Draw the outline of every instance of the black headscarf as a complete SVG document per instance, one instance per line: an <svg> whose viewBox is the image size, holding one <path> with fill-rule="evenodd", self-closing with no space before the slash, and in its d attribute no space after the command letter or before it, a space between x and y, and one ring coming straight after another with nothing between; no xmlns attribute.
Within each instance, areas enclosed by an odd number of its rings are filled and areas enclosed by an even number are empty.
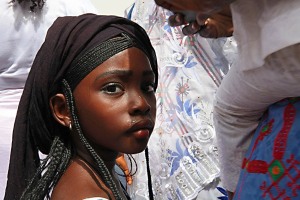
<svg viewBox="0 0 300 200"><path fill-rule="evenodd" d="M155 52L144 29L135 23L127 19L114 16L105 16L90 14L71 17L61 17L57 19L48 31L45 41L41 47L34 61L25 86L19 105L14 127L11 153L5 199L10 200L15 199L19 199L28 182L33 176L40 163L38 154L38 150L48 155L54 136L67 131L67 129L56 122L52 116L49 104L50 97L61 91L61 83L73 62L91 49L109 39L124 33L138 43L137 47L144 51L149 59L152 68L156 76L156 84L158 76Z"/></svg>

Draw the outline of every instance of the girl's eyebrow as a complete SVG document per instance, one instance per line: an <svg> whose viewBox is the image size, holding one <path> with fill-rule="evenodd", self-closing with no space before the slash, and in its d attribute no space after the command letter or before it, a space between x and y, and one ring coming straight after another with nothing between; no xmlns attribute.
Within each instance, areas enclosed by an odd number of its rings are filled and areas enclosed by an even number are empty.
<svg viewBox="0 0 300 200"><path fill-rule="evenodd" d="M132 70L110 70L112 71L108 71L101 74L97 76L95 80L97 80L101 78L103 78L114 75L121 76L129 76L133 74ZM148 76L150 75L155 76L154 72L151 70L146 70L148 71L144 71L142 75L144 76Z"/></svg>
<svg viewBox="0 0 300 200"><path fill-rule="evenodd" d="M151 75L155 77L155 75L153 71L152 70L148 70L143 72L143 76L147 76Z"/></svg>
<svg viewBox="0 0 300 200"><path fill-rule="evenodd" d="M130 70L110 70L112 71L108 71L101 74L96 77L96 81L98 79L103 78L114 75L121 76L128 76L132 74L132 71Z"/></svg>

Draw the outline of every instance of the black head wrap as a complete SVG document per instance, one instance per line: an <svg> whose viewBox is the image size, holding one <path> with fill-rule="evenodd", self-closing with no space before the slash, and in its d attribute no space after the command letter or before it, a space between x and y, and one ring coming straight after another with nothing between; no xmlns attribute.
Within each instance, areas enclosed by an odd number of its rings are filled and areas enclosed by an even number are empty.
<svg viewBox="0 0 300 200"><path fill-rule="evenodd" d="M152 68L156 76L156 85L158 76L157 66L155 52L145 31L137 24L124 18L113 16L103 16L91 14L87 14L75 17L61 17L57 19L48 31L46 38L35 59L28 77L20 102L14 126L12 146L5 200L19 199L29 181L33 176L40 163L38 150L48 155L55 135L64 133L69 130L58 124L52 116L49 105L49 98L62 90L62 80L65 79L69 82L72 90L79 83L73 80L81 80L86 74L79 73L82 66L90 67L81 71L91 70L113 55L127 48L134 46L142 50L148 57ZM101 44L120 35L125 35L126 42L125 46L119 45L119 50L114 50L114 48L108 48L107 54L103 53ZM86 55L92 56L90 60ZM75 78L71 76L77 73ZM92 60L89 64L85 62Z"/></svg>

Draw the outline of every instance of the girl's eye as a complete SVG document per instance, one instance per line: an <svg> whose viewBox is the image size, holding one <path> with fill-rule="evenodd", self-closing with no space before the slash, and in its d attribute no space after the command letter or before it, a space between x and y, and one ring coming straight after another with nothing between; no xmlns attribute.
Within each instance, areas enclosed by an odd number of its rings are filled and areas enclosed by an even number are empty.
<svg viewBox="0 0 300 200"><path fill-rule="evenodd" d="M101 91L106 93L109 94L116 94L124 91L121 85L120 85L116 83L111 83L109 84L108 84L101 89Z"/></svg>
<svg viewBox="0 0 300 200"><path fill-rule="evenodd" d="M155 91L154 87L155 89L154 84L155 83L148 83L150 84L146 84L143 88L144 91L148 93L154 92Z"/></svg>

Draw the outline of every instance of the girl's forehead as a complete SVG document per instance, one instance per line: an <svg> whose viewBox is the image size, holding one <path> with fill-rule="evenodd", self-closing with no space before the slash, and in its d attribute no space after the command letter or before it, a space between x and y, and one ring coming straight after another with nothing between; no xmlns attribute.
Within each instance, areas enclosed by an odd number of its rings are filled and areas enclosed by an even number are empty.
<svg viewBox="0 0 300 200"><path fill-rule="evenodd" d="M91 73L95 72L95 74L100 74L96 76L99 78L115 75L116 76L129 76L136 72L140 72L142 77L143 76L155 75L155 73L153 72L151 64L148 57L144 54L142 50L141 50L137 48L133 47L125 50L113 56L95 68L95 70L91 71Z"/></svg>

